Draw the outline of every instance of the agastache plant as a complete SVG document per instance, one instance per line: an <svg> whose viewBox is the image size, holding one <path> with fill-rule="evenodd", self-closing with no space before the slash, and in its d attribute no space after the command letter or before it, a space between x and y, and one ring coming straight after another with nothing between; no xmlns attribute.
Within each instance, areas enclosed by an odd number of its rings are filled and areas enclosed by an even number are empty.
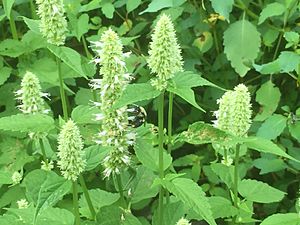
<svg viewBox="0 0 300 225"><path fill-rule="evenodd" d="M103 163L105 168L104 173L105 177L108 177L112 174L119 174L122 168L126 168L130 163L130 159L128 151L128 146L133 144L135 135L131 130L128 124L127 106L116 109L112 107L120 97L131 77L126 71L124 59L130 54L122 52L123 47L117 34L113 30L109 29L103 33L99 42L94 42L94 49L96 56L93 61L95 63L100 65L100 73L103 78L101 79L93 79L90 86L95 89L100 89L100 102L96 102L95 105L99 107L102 113L96 115L96 120L101 120L101 128L96 142L101 145L111 147L109 153L105 158Z"/></svg>
<svg viewBox="0 0 300 225"><path fill-rule="evenodd" d="M58 139L58 165L64 178L75 182L79 176L84 170L86 163L83 150L83 143L81 135L79 130L76 124L71 120L70 120L64 124L59 134Z"/></svg>
<svg viewBox="0 0 300 225"><path fill-rule="evenodd" d="M175 73L183 70L182 66L183 64L180 47L177 41L175 30L170 17L165 14L163 14L159 19L154 29L154 31L151 37L152 40L150 44L148 63L149 68L153 74L157 74L157 78L151 82L158 90L162 90L166 88L167 84L167 80L173 77Z"/></svg>
<svg viewBox="0 0 300 225"><path fill-rule="evenodd" d="M65 41L67 30L67 23L66 19L64 15L65 11L64 9L63 0L36 0L37 5L38 3L38 8L37 13L41 19L40 24L40 30L42 34L47 40L50 43L59 46L59 45L63 45Z"/></svg>
<svg viewBox="0 0 300 225"><path fill-rule="evenodd" d="M20 102L20 106L19 104L18 107L23 113L28 114L42 113L46 113L49 111L45 109L45 105L44 101L42 97L48 97L48 93L45 93L41 92L41 88L39 80L34 74L30 72L26 72L21 82L21 89L15 92L17 98Z"/></svg>
<svg viewBox="0 0 300 225"><path fill-rule="evenodd" d="M229 91L224 94L218 102L219 106L219 110L215 112L216 117L215 126L237 137L246 137L249 129L251 125L251 115L252 113L250 100L251 100L250 94L247 87L243 84L240 84L235 87L233 91ZM234 195L234 199L233 199L235 207L238 207L238 182L239 176L238 172L239 160L240 142L235 147L234 173L233 191ZM224 161L228 163L226 145L224 151Z"/></svg>

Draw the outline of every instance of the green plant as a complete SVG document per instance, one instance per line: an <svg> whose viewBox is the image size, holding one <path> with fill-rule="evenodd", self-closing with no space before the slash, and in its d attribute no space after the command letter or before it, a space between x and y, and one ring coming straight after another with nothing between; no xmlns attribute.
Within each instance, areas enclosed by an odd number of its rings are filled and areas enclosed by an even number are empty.
<svg viewBox="0 0 300 225"><path fill-rule="evenodd" d="M226 224L269 225L280 224L299 225L300 119L299 90L299 0L212 0L208 1L180 0L173 1L149 0L101 0L82 1L60 0L51 1L45 0L3 0L0 4L0 224L48 225L167 225ZM146 123L131 123L147 115ZM144 107L146 113L134 112Z"/></svg>

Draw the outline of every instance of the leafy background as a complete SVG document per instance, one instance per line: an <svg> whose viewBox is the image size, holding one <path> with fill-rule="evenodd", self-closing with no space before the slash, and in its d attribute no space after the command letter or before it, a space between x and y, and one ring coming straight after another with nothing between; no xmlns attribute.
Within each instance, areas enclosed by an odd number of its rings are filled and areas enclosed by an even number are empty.
<svg viewBox="0 0 300 225"><path fill-rule="evenodd" d="M40 170L40 144L26 136L28 132L44 132L48 134L42 141L48 157L55 160L56 142L62 115L57 68L53 54L61 59L69 110L72 118L80 127L85 143L88 165L84 174L93 203L98 212L96 224L156 224L156 205L158 186L151 185L157 181L157 152L151 141L155 139L149 130L152 124L157 124L157 100L150 100L160 95L146 82L152 77L146 64L148 45L154 24L161 13L167 13L173 21L183 53L185 72L176 75L168 91L175 93L173 116L174 143L171 154L165 155L165 167L172 165L173 171L183 176L168 179L161 184L175 196L165 208L165 224L175 224L177 220L186 214L193 219L193 224L206 224L200 219L212 213L206 220L212 225L215 218L218 224L229 224L228 218L238 215L242 223L249 224L297 224L299 208L295 207L299 185L300 153L300 123L296 117L300 116L299 85L299 0L269 0L212 0L208 1L186 0L154 0L150 1L132 0L104 0L80 1L64 0L69 31L65 46L57 47L47 44L40 34L33 0L3 0L0 10L0 202L0 224L33 224L73 224L70 184L61 177L57 168L50 173ZM90 78L99 76L97 69L90 62L93 53L89 47L91 41L99 40L101 33L111 26L121 37L125 50L134 52L125 64L135 77L134 84L130 85L118 106L136 102L145 107L148 114L147 126L136 129L141 137L132 151L136 162L135 168L122 175L126 190L132 193L126 197L130 200L132 214L119 208L119 198L113 180L103 180L101 162L107 150L94 144L93 140L98 124L92 119L97 110L90 107L90 100L97 100L97 95L90 90L88 85ZM240 166L240 177L244 178L239 185L239 193L242 200L238 210L232 206L229 189L232 185L232 168L219 163L219 156L211 143L211 135L206 140L197 138L204 128L198 121L209 123L214 119L212 111L217 109L216 100L226 91L240 83L247 85L251 93L253 110L253 122L249 135L257 137L246 141ZM21 79L27 69L37 75L44 91L51 93L51 100L47 101L52 114L48 116L26 116L18 113L14 92L19 89ZM93 224L85 198L81 195L80 212L84 224ZM11 187L13 171L22 171L24 178L20 184ZM16 201L26 197L31 204L27 210L17 210ZM18 37L12 37L11 27L15 20ZM211 206L211 213L207 212L205 206L208 202ZM192 138L183 135L188 128ZM247 151L247 147L258 151ZM221 134L217 133L216 143ZM120 221L121 213L125 219ZM204 191L209 198L203 197Z"/></svg>

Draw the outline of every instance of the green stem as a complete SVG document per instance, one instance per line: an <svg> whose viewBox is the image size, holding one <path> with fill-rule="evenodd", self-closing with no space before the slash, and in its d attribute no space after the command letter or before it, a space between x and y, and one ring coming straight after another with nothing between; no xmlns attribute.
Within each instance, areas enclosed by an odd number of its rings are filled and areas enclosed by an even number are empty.
<svg viewBox="0 0 300 225"><path fill-rule="evenodd" d="M164 147L163 149L164 129L164 93L163 91L159 97L158 116L158 125L159 133L158 131L159 137L159 175L160 179L163 179L164 177L164 170L163 159L163 155ZM163 222L163 205L164 191L163 187L160 187L159 196L159 204L158 208L159 212L159 224L161 225Z"/></svg>
<svg viewBox="0 0 300 225"><path fill-rule="evenodd" d="M86 200L90 211L93 219L95 220L96 216L96 213L94 208L89 194L88 191L85 181L82 175L81 176L80 174L79 179L84 195Z"/></svg>
<svg viewBox="0 0 300 225"><path fill-rule="evenodd" d="M236 148L235 157L234 174L234 205L237 209L238 207L238 189L239 175L238 171L239 165L239 158L240 144L237 144Z"/></svg>
<svg viewBox="0 0 300 225"><path fill-rule="evenodd" d="M126 209L127 205L124 195L123 191L123 187L120 174L116 174L116 178L118 189L120 196L123 206L124 207L125 207Z"/></svg>
<svg viewBox="0 0 300 225"><path fill-rule="evenodd" d="M214 25L213 30L213 37L215 44L215 46L217 54L218 56L220 54L220 50L218 42L218 39L216 31L216 27Z"/></svg>
<svg viewBox="0 0 300 225"><path fill-rule="evenodd" d="M92 56L88 50L88 49L85 37L84 36L83 34L81 38L85 52L87 58L90 59L92 58Z"/></svg>
<svg viewBox="0 0 300 225"><path fill-rule="evenodd" d="M60 93L61 97L62 105L64 120L67 121L68 117L68 113L66 97L64 88L64 84L62 75L61 70L61 61L57 56L56 59L58 69L58 73L60 86Z"/></svg>
<svg viewBox="0 0 300 225"><path fill-rule="evenodd" d="M43 159L48 169L48 162L45 150L43 142L41 138L39 138L39 142L42 153Z"/></svg>
<svg viewBox="0 0 300 225"><path fill-rule="evenodd" d="M173 104L174 94L171 92L169 92L169 97L168 114L168 143L167 150L168 148L168 153L171 153L172 142L171 138L172 140L172 128L173 112Z"/></svg>
<svg viewBox="0 0 300 225"><path fill-rule="evenodd" d="M30 0L30 5L32 17L33 19L37 19L36 10L33 0Z"/></svg>
<svg viewBox="0 0 300 225"><path fill-rule="evenodd" d="M18 37L17 30L14 18L12 15L12 12L9 19L9 20L11 31L13 38L13 39L18 40Z"/></svg>
<svg viewBox="0 0 300 225"><path fill-rule="evenodd" d="M73 181L73 206L75 218L75 225L80 225L80 217L78 203L78 186L77 181Z"/></svg>
<svg viewBox="0 0 300 225"><path fill-rule="evenodd" d="M281 42L283 35L283 33L281 33L278 40L275 51L273 57L273 61L276 59L277 55Z"/></svg>

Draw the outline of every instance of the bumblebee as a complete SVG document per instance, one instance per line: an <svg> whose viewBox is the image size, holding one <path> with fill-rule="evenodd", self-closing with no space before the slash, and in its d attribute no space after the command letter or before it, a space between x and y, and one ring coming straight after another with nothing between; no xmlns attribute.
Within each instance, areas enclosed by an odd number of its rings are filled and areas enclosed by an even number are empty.
<svg viewBox="0 0 300 225"><path fill-rule="evenodd" d="M140 127L140 126L144 124L145 126L146 122L147 114L144 108L140 106L133 104L131 105L129 105L127 110L128 114L128 121L130 125L134 128Z"/></svg>

